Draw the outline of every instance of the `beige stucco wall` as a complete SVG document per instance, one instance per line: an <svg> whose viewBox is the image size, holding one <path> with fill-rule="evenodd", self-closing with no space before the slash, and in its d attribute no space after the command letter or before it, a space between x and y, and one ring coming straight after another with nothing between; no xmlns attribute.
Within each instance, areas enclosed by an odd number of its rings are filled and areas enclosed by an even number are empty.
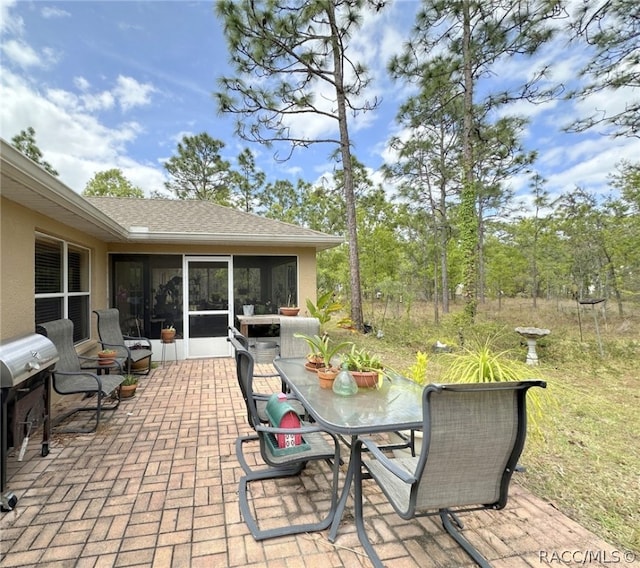
<svg viewBox="0 0 640 568"><path fill-rule="evenodd" d="M38 214L2 197L0 204L0 336L3 339L34 332L35 311L34 292L34 258L35 234L39 232L71 242L89 249L91 256L91 281L92 309L106 306L107 289L106 244L72 228L47 217Z"/></svg>

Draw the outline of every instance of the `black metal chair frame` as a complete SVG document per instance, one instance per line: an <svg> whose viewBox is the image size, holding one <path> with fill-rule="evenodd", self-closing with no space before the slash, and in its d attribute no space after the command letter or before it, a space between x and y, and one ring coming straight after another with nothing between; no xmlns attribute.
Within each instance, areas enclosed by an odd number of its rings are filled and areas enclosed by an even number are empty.
<svg viewBox="0 0 640 568"><path fill-rule="evenodd" d="M252 392L252 403L254 407L261 424L267 424L268 422L264 409L272 393L263 393L254 391L253 379L249 385L245 376L241 373L242 361L238 352L243 350L248 352L248 342L245 336L243 335L234 328L230 328L233 335L227 339L232 344L235 354L237 377L239 387L241 391L247 412L247 421L252 430L254 427L249 400L249 392ZM252 474L252 469L246 461L242 447L244 443L259 441L259 436L256 434L248 434L250 435L239 436L236 441L236 455L245 473ZM286 398L293 403L296 411L303 418L306 413L304 409L295 398L288 394ZM253 373L252 378L270 378L281 377L278 373L257 375Z"/></svg>
<svg viewBox="0 0 640 568"><path fill-rule="evenodd" d="M90 433L96 431L100 423L101 411L111 411L117 409L120 403L120 399L118 387L123 381L120 363L118 365L119 374L107 374L99 375L96 371L102 368L97 358L78 356L73 343L73 321L66 319L49 321L36 327L38 332L46 336L54 343L58 352L59 358L51 374L52 386L59 395L66 395L83 394L87 397L96 397L96 406L79 406L68 411L57 417L54 423L60 423L78 412L95 412L96 417L95 424L88 428L75 428L57 429L61 432L74 433ZM114 403L104 406L103 400L109 396L113 397Z"/></svg>
<svg viewBox="0 0 640 568"><path fill-rule="evenodd" d="M373 478L380 487L399 516L403 519L439 515L445 530L478 565L484 568L490 568L489 563L461 533L462 525L458 513L489 509L498 511L506 506L510 481L524 446L526 434L526 394L530 387L547 387L543 381L523 381L496 383L443 385L432 384L425 388L423 394L423 447L418 457L400 460L388 457L371 438L358 438L355 443L354 468L355 517L359 540L376 568L384 567L367 535L363 513L363 478ZM505 398L505 417L513 413L513 436L506 435L495 441L497 460L492 462L488 456L489 467L497 470L492 479L489 475L485 485L471 488L474 482L471 478L485 459L485 455L471 456L465 463L461 450L453 442L441 443L445 435L437 431L441 423L436 423L443 414L441 410L448 403L449 416L467 417L472 411L480 415L485 412L484 423L491 423L493 407L485 409L477 400L473 405L468 402L478 395L497 398L501 393ZM487 441L489 432L476 428L463 431L461 444L472 448L478 440ZM450 501L429 507L428 502L437 502L438 490L450 493ZM487 494L487 487L499 487L497 498L486 502L481 499ZM451 475L446 475L449 457L451 461ZM366 451L373 459L361 459ZM508 421L501 424L506 426L505 432L509 431ZM420 499L425 500L423 505L419 504ZM442 397L451 397L447 402ZM433 458L431 452L440 457ZM440 459L440 465L434 463Z"/></svg>
<svg viewBox="0 0 640 568"><path fill-rule="evenodd" d="M280 428L265 424L259 415L256 402L266 395L257 396L253 391L253 356L235 338L229 338L236 350L236 361L240 385L247 409L248 421L255 434L247 436L239 436L236 443L236 453L244 473L239 482L239 503L241 513L253 537L258 541L281 536L324 530L331 525L336 511L340 456L340 446L337 437L324 431L318 427L301 421L301 428ZM296 476L302 473L309 461L325 461L332 466L331 506L326 516L317 522L294 524L263 530L259 528L257 520L253 516L249 502L248 486L255 481ZM267 441L267 437L278 434L301 434L309 447L305 450L282 455L275 455ZM266 465L266 468L256 469L249 466L243 453L243 444L251 440L258 440L261 456Z"/></svg>
<svg viewBox="0 0 640 568"><path fill-rule="evenodd" d="M126 335L122 333L120 326L120 316L118 308L111 308L103 310L93 310L97 317L97 326L100 342L103 348L116 349L117 357L124 359L127 374L142 374L147 375L151 372L152 354L152 348L151 341L145 337L139 337ZM132 364L147 360L147 364L144 370L133 369ZM127 345L127 341L137 343L137 348Z"/></svg>

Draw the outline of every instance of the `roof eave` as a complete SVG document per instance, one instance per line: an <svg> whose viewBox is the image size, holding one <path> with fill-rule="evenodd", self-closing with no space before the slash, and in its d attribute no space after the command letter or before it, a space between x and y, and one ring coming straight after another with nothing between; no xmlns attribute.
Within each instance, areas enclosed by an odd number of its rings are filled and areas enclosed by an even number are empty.
<svg viewBox="0 0 640 568"><path fill-rule="evenodd" d="M100 239L114 241L124 241L128 232L114 220L89 203L81 196L2 139L0 139L0 148L2 184L2 195L8 199L46 216L64 222L72 215L76 221L75 226ZM85 222L78 225L78 219Z"/></svg>
<svg viewBox="0 0 640 568"><path fill-rule="evenodd" d="M182 233L176 232L156 232L128 231L128 242L155 244L185 243L203 245L213 245L267 247L275 245L287 245L299 247L314 248L318 251L325 250L340 245L343 241L342 237L328 236L324 237L312 236L287 236L272 234L257 235L237 234Z"/></svg>

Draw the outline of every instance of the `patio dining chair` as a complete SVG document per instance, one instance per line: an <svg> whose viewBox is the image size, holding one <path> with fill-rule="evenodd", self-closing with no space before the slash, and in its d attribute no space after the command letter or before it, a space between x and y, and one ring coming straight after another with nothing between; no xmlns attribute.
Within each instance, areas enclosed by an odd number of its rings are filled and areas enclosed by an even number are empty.
<svg viewBox="0 0 640 568"><path fill-rule="evenodd" d="M246 407L248 424L253 430L254 422L250 404L254 407L255 413L261 424L269 424L269 419L266 409L268 401L273 392L258 392L255 387L255 378L266 379L280 377L278 373L260 375L248 372L245 368L249 363L240 357L240 351L248 351L248 340L234 328L230 328L233 335L228 339L234 348L238 383ZM238 459L245 473L252 473L251 468L245 460L242 445L248 442L259 441L259 435L255 434L239 436L236 442L236 452ZM306 411L299 401L294 399L291 395L287 395L288 402L292 405L293 410L301 417L306 416ZM255 361L251 359L252 370L255 366ZM252 399L251 404L248 398Z"/></svg>
<svg viewBox="0 0 640 568"><path fill-rule="evenodd" d="M547 387L543 381L500 382L499 383L430 385L423 390L423 442L421 452L415 457L389 458L372 439L357 438L354 456L354 471L355 513L358 536L374 566L379 568L383 565L367 535L363 510L363 478L366 473L376 482L399 516L406 520L421 516L439 515L445 530L480 567L490 567L489 563L458 529L463 529L458 513L486 509L496 510L503 509L507 502L509 484L525 442L526 432L526 394L530 387Z"/></svg>
<svg viewBox="0 0 640 568"><path fill-rule="evenodd" d="M258 412L258 401L263 402L252 393L254 360L250 352L238 345L236 345L236 357L243 395L247 409L249 422L256 435L248 436L240 436L236 444L236 451L244 473L239 482L239 503L241 513L254 539L258 541L275 537L324 530L331 525L336 510L340 456L339 439L314 425L300 420L300 427L280 427L269 424ZM254 482L302 475L308 463L313 461L325 461L331 465L332 474L330 507L325 517L316 521L286 524L281 526L261 529L256 518L252 513L249 501L249 485ZM243 443L249 439L258 439L260 447L260 455L267 467L258 469L250 467L243 453ZM302 444L291 448L279 448L275 437L280 435L302 436Z"/></svg>
<svg viewBox="0 0 640 568"><path fill-rule="evenodd" d="M238 329L233 326L229 326L230 337L235 341L228 340L231 342L235 352L237 353L237 345L238 345L250 352L250 344L248 338L241 333ZM281 378L274 368L273 372L267 373L254 373L253 377L262 379ZM284 393L286 388L283 381L281 381L281 388ZM236 358L236 364L237 362L237 356Z"/></svg>
<svg viewBox="0 0 640 568"><path fill-rule="evenodd" d="M95 397L96 402L95 406L78 406L56 418L58 423L79 412L95 412L95 423L92 427L74 429L68 428L62 431L77 433L88 433L96 431L99 425L102 411L114 410L119 406L120 398L117 387L123 382L124 378L121 373L113 374L99 374L100 366L96 358L78 357L73 341L73 322L68 319L60 319L44 323L37 326L37 331L51 340L58 351L59 359L54 368L52 375L52 385L57 394L64 395L83 394L87 396ZM104 398L113 395L113 402L105 406L103 402Z"/></svg>
<svg viewBox="0 0 640 568"><path fill-rule="evenodd" d="M282 316L280 322L279 356L285 358L305 357L309 352L309 348L306 342L295 335L302 334L312 336L320 334L320 324L318 319L314 317L301 317L303 316L290 317Z"/></svg>
<svg viewBox="0 0 640 568"><path fill-rule="evenodd" d="M111 308L102 310L93 310L97 317L98 334L103 348L115 349L119 358L123 358L126 374L149 374L151 370L152 352L151 343L149 338L123 335L120 325L120 314L118 308Z"/></svg>

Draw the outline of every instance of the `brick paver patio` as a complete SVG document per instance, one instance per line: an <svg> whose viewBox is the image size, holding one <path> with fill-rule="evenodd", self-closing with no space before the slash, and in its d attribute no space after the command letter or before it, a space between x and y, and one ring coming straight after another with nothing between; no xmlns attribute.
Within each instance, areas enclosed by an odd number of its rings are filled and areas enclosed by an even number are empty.
<svg viewBox="0 0 640 568"><path fill-rule="evenodd" d="M241 470L235 458L235 437L249 431L231 358L184 361L154 370L149 377L142 378L136 398L123 401L119 409L107 415L98 432L90 435L54 434L49 456L40 458L39 436L33 435L24 462L11 461L8 486L20 498L15 511L0 513L0 567L215 567L322 568L371 566L357 539L349 504L335 545L328 541L326 532L254 542L238 511L237 486ZM463 515L467 536L496 568L560 566L639 566L620 555L617 550L514 483L506 510ZM365 509L370 535L381 557L390 568L430 567L457 568L473 565L433 518L405 522L393 512L376 487L367 484ZM252 485L252 495L260 523L278 523L293 515L312 515L326 504L329 468L314 463L298 478L256 488Z"/></svg>

